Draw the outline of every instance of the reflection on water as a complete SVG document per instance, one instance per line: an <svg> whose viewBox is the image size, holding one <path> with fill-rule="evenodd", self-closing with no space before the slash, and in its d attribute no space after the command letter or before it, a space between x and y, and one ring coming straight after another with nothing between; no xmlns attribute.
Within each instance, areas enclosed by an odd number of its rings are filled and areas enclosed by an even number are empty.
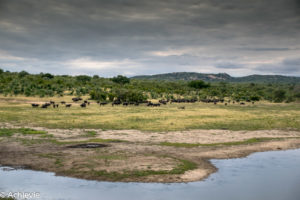
<svg viewBox="0 0 300 200"><path fill-rule="evenodd" d="M28 170L12 170L9 168L0 168L0 192L39 192L42 199L73 199L80 200L84 199L93 200L93 199L114 200L203 200L300 200L300 149L296 150L280 151L258 153L252 154L246 158L225 160L212 160L212 163L216 165L220 170L216 173L211 175L207 180L203 181L188 183L161 184L159 183L118 183L91 181L56 176L52 173L40 172Z"/></svg>

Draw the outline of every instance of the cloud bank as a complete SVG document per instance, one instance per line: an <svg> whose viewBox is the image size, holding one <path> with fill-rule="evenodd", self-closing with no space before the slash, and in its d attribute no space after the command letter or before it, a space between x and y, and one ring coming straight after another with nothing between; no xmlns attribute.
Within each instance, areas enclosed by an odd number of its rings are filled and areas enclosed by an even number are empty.
<svg viewBox="0 0 300 200"><path fill-rule="evenodd" d="M0 0L0 68L12 71L26 70L32 73L47 72L58 74L96 74L106 77L122 74L130 76L135 75L185 71L212 73L225 72L235 76L240 76L252 74L278 74L300 76L300 0L188 0L184 1L174 0L154 0L150 1L142 0L26 0Z"/></svg>

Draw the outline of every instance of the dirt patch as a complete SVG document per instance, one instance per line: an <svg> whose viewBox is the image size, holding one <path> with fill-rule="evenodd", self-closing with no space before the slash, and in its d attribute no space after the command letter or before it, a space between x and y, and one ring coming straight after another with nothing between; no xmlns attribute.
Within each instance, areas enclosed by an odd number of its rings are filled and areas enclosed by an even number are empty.
<svg viewBox="0 0 300 200"><path fill-rule="evenodd" d="M0 137L0 164L4 166L23 166L31 169L55 172L56 174L87 179L99 180L116 181L159 182L184 182L197 181L205 178L218 170L208 161L211 159L226 159L242 157L246 156L254 152L300 148L300 133L295 131L282 131L278 130L262 131L239 131L217 130L201 130L178 132L144 132L132 130L126 131L110 131L79 129L71 130L28 127L38 130L43 130L47 131L47 135L54 135L50 139L46 137L38 135L27 137L18 134L10 137ZM249 144L243 143L232 143L232 145L200 146L184 147L159 145L164 141L175 142L210 144L226 142L243 141L250 138L261 138L262 136L271 140L263 140L259 142ZM97 139L104 138L103 142L88 142L91 138L84 136L87 131L95 131L96 133L91 139ZM115 140L127 140L127 142L114 143ZM270 138L278 138L275 141ZM9 127L18 128L11 125Z"/></svg>
<svg viewBox="0 0 300 200"><path fill-rule="evenodd" d="M268 130L246 131L217 130L197 130L181 131L159 132L153 132L147 131L147 132L136 130L112 130L90 129L50 129L39 127L25 126L24 128L29 128L42 131L46 131L60 141L81 141L87 139L86 134L88 132L95 132L95 136L89 138L98 139L107 139L128 141L132 142L147 143L159 143L163 142L180 143L189 143L210 144L217 143L234 142L241 141L253 138L291 138L300 137L300 131L286 130ZM24 127L13 125L9 123L0 123L0 128L22 128Z"/></svg>
<svg viewBox="0 0 300 200"><path fill-rule="evenodd" d="M100 148L106 147L110 146L106 144L92 143L86 143L84 144L79 144L67 146L67 148Z"/></svg>

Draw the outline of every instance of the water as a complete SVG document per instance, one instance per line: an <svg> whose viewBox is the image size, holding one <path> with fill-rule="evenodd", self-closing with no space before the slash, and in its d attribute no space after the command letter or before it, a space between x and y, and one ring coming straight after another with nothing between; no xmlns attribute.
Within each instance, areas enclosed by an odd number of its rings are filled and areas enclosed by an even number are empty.
<svg viewBox="0 0 300 200"><path fill-rule="evenodd" d="M29 170L14 170L6 171L4 167L0 168L0 192L39 192L41 197L38 199L46 199L79 200L86 199L91 200L95 199L100 200L177 200L300 200L300 149L296 150L280 151L258 153L253 154L245 158L240 159L218 160L212 160L212 163L218 167L219 171L203 181L188 183L175 183L171 184L149 183L118 183L91 181L56 176L52 173L40 172Z"/></svg>

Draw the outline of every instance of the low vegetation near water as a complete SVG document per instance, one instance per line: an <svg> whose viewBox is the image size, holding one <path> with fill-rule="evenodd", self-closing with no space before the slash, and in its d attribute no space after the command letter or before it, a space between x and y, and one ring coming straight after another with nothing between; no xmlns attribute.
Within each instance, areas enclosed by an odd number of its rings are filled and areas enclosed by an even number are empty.
<svg viewBox="0 0 300 200"><path fill-rule="evenodd" d="M182 147L190 148L195 147L206 147L223 146L227 146L242 145L253 144L255 143L268 141L275 140L281 140L285 138L252 138L242 141L227 142L219 143L210 143L206 144L192 143L179 143L163 142L159 144L165 146Z"/></svg>

